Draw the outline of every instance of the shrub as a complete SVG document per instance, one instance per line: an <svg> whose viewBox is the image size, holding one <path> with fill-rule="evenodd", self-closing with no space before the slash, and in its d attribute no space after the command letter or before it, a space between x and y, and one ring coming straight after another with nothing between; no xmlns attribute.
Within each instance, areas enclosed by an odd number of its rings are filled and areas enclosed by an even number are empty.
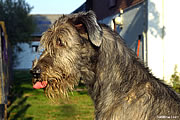
<svg viewBox="0 0 180 120"><path fill-rule="evenodd" d="M177 65L175 65L174 72L174 74L172 74L171 79L170 79L172 83L173 87L173 89L177 90L175 91L179 93L180 93L180 73L177 72Z"/></svg>

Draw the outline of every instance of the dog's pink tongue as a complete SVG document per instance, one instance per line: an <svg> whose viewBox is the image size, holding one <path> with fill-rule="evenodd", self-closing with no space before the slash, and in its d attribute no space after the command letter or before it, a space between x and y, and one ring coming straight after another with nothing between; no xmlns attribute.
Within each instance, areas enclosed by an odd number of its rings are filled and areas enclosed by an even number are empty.
<svg viewBox="0 0 180 120"><path fill-rule="evenodd" d="M45 81L41 81L43 82L36 82L33 86L34 89L38 89L45 88L47 84L47 82Z"/></svg>

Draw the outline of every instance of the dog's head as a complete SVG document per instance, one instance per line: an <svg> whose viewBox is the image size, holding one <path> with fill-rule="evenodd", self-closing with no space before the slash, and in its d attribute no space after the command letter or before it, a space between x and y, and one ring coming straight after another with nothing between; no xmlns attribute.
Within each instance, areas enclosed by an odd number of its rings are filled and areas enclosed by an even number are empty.
<svg viewBox="0 0 180 120"><path fill-rule="evenodd" d="M102 31L101 27L97 23L95 14L91 11L87 12L83 12L75 14L68 15L64 15L55 22L52 27L47 30L43 35L40 42L40 47L44 49L44 50L39 59L35 59L32 67L31 72L33 76L33 87L38 89L44 87L46 95L50 98L56 98L62 95L67 95L67 91L73 89L74 85L76 85L80 78L86 79L86 78L90 79L93 75L93 69L93 63L95 60L96 53L96 49L101 45L102 41ZM82 77L87 76L84 78Z"/></svg>

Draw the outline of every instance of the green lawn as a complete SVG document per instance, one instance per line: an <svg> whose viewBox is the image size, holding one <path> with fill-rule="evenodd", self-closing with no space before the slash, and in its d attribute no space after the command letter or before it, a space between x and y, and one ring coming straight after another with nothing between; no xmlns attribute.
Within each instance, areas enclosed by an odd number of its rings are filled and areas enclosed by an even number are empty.
<svg viewBox="0 0 180 120"><path fill-rule="evenodd" d="M11 104L8 108L9 118L7 119L12 120L93 120L94 116L94 110L93 103L89 96L87 94L87 90L83 88L81 92L74 91L73 94L74 95L70 94L68 99L60 99L58 103L54 103L49 100L45 95L43 90L36 90L32 88L31 77L31 76L28 71L15 71L15 78L13 83L13 87L11 88L10 97Z"/></svg>

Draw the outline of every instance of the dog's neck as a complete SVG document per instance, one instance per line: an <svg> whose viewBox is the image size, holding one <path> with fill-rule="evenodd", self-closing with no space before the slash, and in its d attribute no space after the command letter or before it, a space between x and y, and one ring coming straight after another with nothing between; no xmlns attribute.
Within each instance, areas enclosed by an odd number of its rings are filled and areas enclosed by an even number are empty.
<svg viewBox="0 0 180 120"><path fill-rule="evenodd" d="M125 46L122 40L119 36L115 35L112 34L116 34L115 33L105 29L104 32L108 32L104 34L111 36L108 38L103 38L102 46L100 47L99 52L98 61L96 67L96 72L93 82L94 82L89 88L89 92L95 104L95 107L100 107L104 109L104 111L108 111L108 109L112 107L116 104L119 104L113 102L118 100L115 99L120 99L124 97L125 96L118 96L118 94L125 95L132 87L134 82L132 80L136 79L137 75L140 79L140 76L142 76L142 81L145 75L141 74L142 73L141 70L145 69L143 65L139 62L134 54L126 47ZM113 36L117 36L114 39ZM107 51L107 50L111 50L112 51ZM141 81L141 79L138 80ZM136 62L137 64L134 63ZM99 110L101 109L96 109Z"/></svg>

